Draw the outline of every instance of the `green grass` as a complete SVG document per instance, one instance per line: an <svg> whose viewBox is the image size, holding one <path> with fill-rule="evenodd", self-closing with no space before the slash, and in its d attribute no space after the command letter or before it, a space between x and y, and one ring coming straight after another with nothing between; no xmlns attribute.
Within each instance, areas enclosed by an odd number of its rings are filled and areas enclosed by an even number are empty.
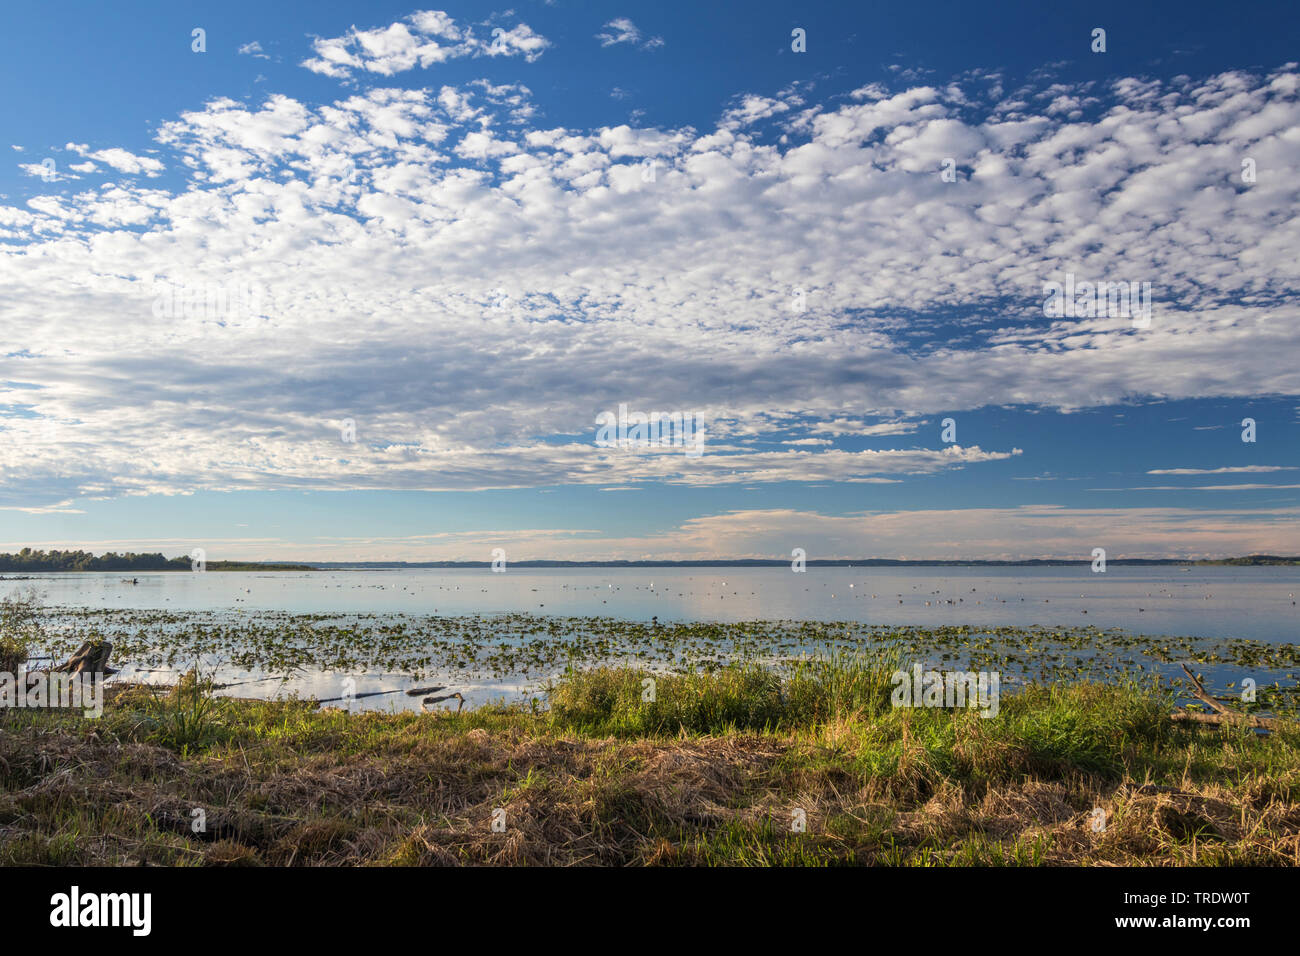
<svg viewBox="0 0 1300 956"><path fill-rule="evenodd" d="M703 672L657 674L628 668L601 667L570 671L548 692L552 722L555 726L586 733L630 737L676 733L715 734L739 731L771 732L813 727L830 720L877 717L891 710L892 674L900 665L897 656L887 651L875 654L838 654L794 664L780 671L750 661Z"/></svg>
<svg viewBox="0 0 1300 956"><path fill-rule="evenodd" d="M887 865L1296 864L1300 859L1300 738L1290 731L1261 738L1247 732L1180 725L1167 719L1174 695L1153 682L1042 684L1003 694L997 717L982 718L978 710L892 707L893 656L837 655L776 670L750 663L685 674L610 667L570 672L549 690L547 708L501 707L437 714L348 713L297 701L268 702L213 698L195 674L174 689L118 688L98 722L65 712L19 710L0 714L0 863L113 864L426 865L430 864ZM1093 833L1089 816L1097 806L1106 812L1107 829ZM193 810L206 812L207 831L193 832ZM506 811L505 832L490 826L495 809Z"/></svg>
<svg viewBox="0 0 1300 956"><path fill-rule="evenodd" d="M36 623L41 609L38 596L34 590L26 594L14 593L0 600L0 672L15 674L26 664L35 633Z"/></svg>
<svg viewBox="0 0 1300 956"><path fill-rule="evenodd" d="M975 711L893 707L891 698L896 661L889 656L839 655L798 664L785 676L755 663L739 664L708 673L654 675L633 669L604 667L570 673L550 691L550 726L557 731L627 738L748 733L785 734L806 738L833 726L854 739L865 765L884 767L884 742L901 740L906 726L911 744L924 750L930 762L944 773L1053 772L1065 767L1111 776L1122 772L1125 754L1136 747L1158 748L1176 732L1169 718L1174 695L1161 691L1153 681L1106 684L1083 681L1070 685L1032 685L1021 693L1005 696L998 717L986 720ZM965 738L982 740L996 758L973 752ZM646 680L654 680L654 700L647 700Z"/></svg>

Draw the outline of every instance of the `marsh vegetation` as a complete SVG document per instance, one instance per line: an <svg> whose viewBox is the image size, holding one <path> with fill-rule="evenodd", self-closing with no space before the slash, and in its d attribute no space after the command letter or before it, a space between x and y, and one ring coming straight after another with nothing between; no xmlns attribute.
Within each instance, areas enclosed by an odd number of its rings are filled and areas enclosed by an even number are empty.
<svg viewBox="0 0 1300 956"><path fill-rule="evenodd" d="M304 701L256 701L212 697L197 674L170 688L118 686L98 722L57 711L15 711L0 715L0 861L10 864L124 864L411 865L444 864L885 864L889 865L1210 864L1294 865L1300 860L1300 740L1291 731L1264 736L1234 729L1178 726L1168 717L1175 693L1155 680L1024 685L991 721L970 710L894 708L890 700L892 658L858 654L803 663L781 674L757 664L730 664L709 672L657 673L654 701L644 700L646 669L602 666L568 673L550 687L544 705L485 706L460 713L350 713Z"/></svg>

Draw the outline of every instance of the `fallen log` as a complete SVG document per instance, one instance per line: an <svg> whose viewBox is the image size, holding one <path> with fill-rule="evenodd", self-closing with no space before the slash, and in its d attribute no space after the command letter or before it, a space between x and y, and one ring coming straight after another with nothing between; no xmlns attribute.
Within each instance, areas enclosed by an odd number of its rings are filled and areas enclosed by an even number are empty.
<svg viewBox="0 0 1300 956"><path fill-rule="evenodd" d="M422 711L428 711L428 705L453 699L457 699L459 701L457 713L460 713L463 708L465 701L463 696L459 691L449 695L434 697L427 697L422 701L421 706Z"/></svg>
<svg viewBox="0 0 1300 956"><path fill-rule="evenodd" d="M254 683L273 681L283 681L287 678L279 677L266 677L268 678L250 679L219 684L211 684L209 690L222 690Z"/></svg>
<svg viewBox="0 0 1300 956"><path fill-rule="evenodd" d="M445 685L435 687L411 689L403 691L399 689L376 691L359 693L348 696L320 699L316 702L320 704L359 699L384 695L402 693L413 696L445 689ZM463 698L458 692L444 697L427 698L421 703L428 703L459 698L463 704Z"/></svg>
<svg viewBox="0 0 1300 956"><path fill-rule="evenodd" d="M1291 729L1297 726L1294 722L1279 718L1260 717L1239 712L1227 707L1207 692L1202 683L1185 664L1181 664L1182 669L1191 683L1193 695L1213 709L1216 713L1204 714L1183 709L1170 715L1172 720L1215 725L1234 724L1272 731L1282 729Z"/></svg>
<svg viewBox="0 0 1300 956"><path fill-rule="evenodd" d="M331 703L336 702L354 700L390 694L400 693L400 690L386 690L382 691L365 692L331 698L321 699L317 699L317 704Z"/></svg>
<svg viewBox="0 0 1300 956"><path fill-rule="evenodd" d="M1294 727L1295 724L1276 718L1253 717L1248 715L1230 714L1207 714L1184 710L1180 710L1170 714L1170 720L1220 726L1227 724L1247 726L1270 731Z"/></svg>

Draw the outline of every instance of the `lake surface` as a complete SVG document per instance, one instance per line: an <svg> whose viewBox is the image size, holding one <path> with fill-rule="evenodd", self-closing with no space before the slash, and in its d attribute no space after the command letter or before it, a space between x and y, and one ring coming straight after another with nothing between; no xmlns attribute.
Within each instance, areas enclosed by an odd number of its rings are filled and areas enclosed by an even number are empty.
<svg viewBox="0 0 1300 956"><path fill-rule="evenodd" d="M812 568L797 574L787 568L513 569L498 574L485 569L419 569L380 571L145 573L133 575L139 584L120 572L36 575L26 581L0 580L0 594L34 585L50 606L124 609L286 611L297 613L457 615L522 612L552 616L601 616L636 621L740 621L759 620L856 621L869 624L1117 627L1141 633L1295 642L1300 621L1300 567L1112 567L1095 574L1087 567L1001 568Z"/></svg>
<svg viewBox="0 0 1300 956"><path fill-rule="evenodd" d="M1126 567L1113 565L1100 575L1087 568L811 568L801 574L783 568L524 569L414 569L375 571L48 574L0 581L0 595L35 588L47 608L48 651L61 659L84 638L111 639L121 680L168 683L194 664L226 686L224 693L251 696L303 695L327 701L346 693L393 692L350 701L349 708L418 709L421 701L400 691L436 684L464 692L469 705L533 697L567 666L628 663L650 668L692 667L742 657L776 661L909 640L909 659L954 666L982 649L1015 649L1012 680L1056 679L1068 673L1179 676L1177 660L1200 660L1223 685L1245 676L1294 686L1300 567ZM1281 649L1264 663L1256 651L1238 647L1214 664L1216 650L1244 640Z"/></svg>

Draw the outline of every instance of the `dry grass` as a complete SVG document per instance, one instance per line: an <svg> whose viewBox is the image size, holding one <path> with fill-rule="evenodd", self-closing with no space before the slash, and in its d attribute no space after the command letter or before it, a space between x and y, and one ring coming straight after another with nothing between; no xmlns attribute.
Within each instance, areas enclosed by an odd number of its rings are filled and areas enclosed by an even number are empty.
<svg viewBox="0 0 1300 956"><path fill-rule="evenodd" d="M1300 863L1300 761L1294 739L1160 723L1160 698L1143 699L1137 689L1085 687L1037 689L1004 701L1000 718L984 721L971 712L876 710L869 700L778 728L678 728L644 736L628 729L636 723L605 699L599 712L535 715L515 710L481 710L458 715L348 714L297 704L221 700L179 740L168 715L185 701L129 689L115 696L100 722L30 710L0 715L0 862L33 864L390 865L934 865L1195 865ZM1091 828L1096 806L1107 813L1104 831ZM205 831L191 828L195 808L206 813ZM791 829L797 808L806 816L806 832ZM503 832L492 828L497 809L505 811ZM703 713L675 704L672 713ZM639 692L639 680L616 678Z"/></svg>

